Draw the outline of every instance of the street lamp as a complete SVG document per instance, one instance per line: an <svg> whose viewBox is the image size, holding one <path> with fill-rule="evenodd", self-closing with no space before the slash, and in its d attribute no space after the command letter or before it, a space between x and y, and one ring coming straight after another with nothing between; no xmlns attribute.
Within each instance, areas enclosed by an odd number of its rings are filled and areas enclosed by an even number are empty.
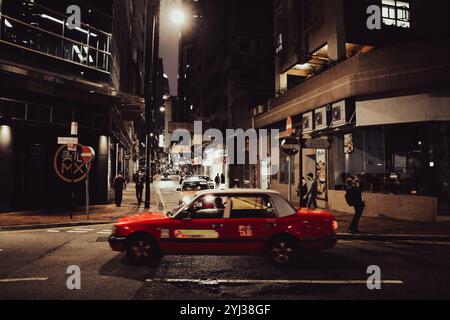
<svg viewBox="0 0 450 320"><path fill-rule="evenodd" d="M162 113L166 111L166 108L163 106L160 107L160 112Z"/></svg>
<svg viewBox="0 0 450 320"><path fill-rule="evenodd" d="M184 11L178 8L173 10L170 17L172 22L176 25L179 26L181 26L185 24L186 20L186 15Z"/></svg>

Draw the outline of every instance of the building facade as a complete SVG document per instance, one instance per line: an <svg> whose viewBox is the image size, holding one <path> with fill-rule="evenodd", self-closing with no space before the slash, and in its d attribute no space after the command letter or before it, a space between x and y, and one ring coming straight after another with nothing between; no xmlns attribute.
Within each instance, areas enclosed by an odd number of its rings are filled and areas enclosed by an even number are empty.
<svg viewBox="0 0 450 320"><path fill-rule="evenodd" d="M198 120L203 122L203 128L216 128L224 132L228 128L236 128L239 122L248 116L250 106L264 103L273 96L274 89L273 30L273 6L271 1L225 1L185 0L184 5L190 12L191 21L181 35L180 44L179 99L178 107L185 109L186 121ZM228 182L237 179L243 184L245 172L240 166L226 166L226 149L213 151L216 156L207 160L202 170L213 178L218 173L225 173Z"/></svg>
<svg viewBox="0 0 450 320"><path fill-rule="evenodd" d="M130 179L137 166L139 155L139 136L137 130L141 122L144 102L144 12L151 14L151 1L93 1L88 6L85 1L13 0L1 0L0 5L0 133L1 191L0 211L10 211L72 206L84 202L84 179L73 179L74 172L81 170L76 162L64 163L65 152L57 141L59 137L71 137L71 122L78 123L78 144L93 147L97 156L89 169L91 203L107 203L110 199L112 180L118 172L123 172L126 178ZM66 10L73 4L80 9L81 16L80 26L68 27L72 15ZM71 171L72 177L67 177L67 171Z"/></svg>
<svg viewBox="0 0 450 320"><path fill-rule="evenodd" d="M450 110L449 63L439 58L450 55L450 27L446 14L450 9L448 2L439 0L431 6L429 2L420 0L402 1L381 0L373 1L347 1L337 0L299 1L277 0L275 4L275 77L277 97L262 108L255 108L254 128L280 128L282 138L286 133L286 119L291 116L296 134L302 141L302 150L295 158L295 163L289 170L286 156L281 156L279 172L270 177L270 187L279 190L286 196L288 192L287 179L290 171L293 177L292 199L297 199L295 192L298 181L310 171L318 182L320 206L346 212L353 211L344 200L345 181L348 176L358 176L364 188L367 215L378 214L405 219L434 220L437 216L450 213L450 149L449 140ZM251 127L250 122L243 121L242 126ZM373 23L380 19L379 29ZM376 11L368 11L369 6Z"/></svg>

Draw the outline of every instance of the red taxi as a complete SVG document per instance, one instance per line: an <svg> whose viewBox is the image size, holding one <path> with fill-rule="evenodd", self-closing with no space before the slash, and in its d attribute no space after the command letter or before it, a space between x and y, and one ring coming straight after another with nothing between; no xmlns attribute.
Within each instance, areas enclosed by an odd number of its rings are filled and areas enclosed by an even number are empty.
<svg viewBox="0 0 450 320"><path fill-rule="evenodd" d="M119 219L115 224L109 242L112 249L116 251L126 251L128 257L134 261L158 259L163 255L249 255L265 253L272 262L281 265L289 264L294 261L305 251L315 251L333 248L336 243L335 232L337 225L335 218L326 211L295 209L277 191L248 190L229 189L231 190L213 190L201 191L188 203L166 213L160 212L149 212Z"/></svg>

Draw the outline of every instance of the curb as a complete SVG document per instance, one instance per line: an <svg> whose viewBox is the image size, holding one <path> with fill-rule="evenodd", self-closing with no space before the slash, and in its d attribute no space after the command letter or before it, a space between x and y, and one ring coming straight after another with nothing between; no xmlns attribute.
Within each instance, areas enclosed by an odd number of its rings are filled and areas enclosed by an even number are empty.
<svg viewBox="0 0 450 320"><path fill-rule="evenodd" d="M95 225L109 224L113 223L117 220L115 219L116 220L106 221L102 221L82 222L78 222L58 223L50 224L28 225L6 226L0 226L0 232L5 231L10 231L31 230L40 229L53 228L57 228L82 226Z"/></svg>
<svg viewBox="0 0 450 320"><path fill-rule="evenodd" d="M414 241L450 241L450 235L413 235L391 234L355 234L343 233L339 233L336 235L339 240L362 240L385 241L409 241L407 240Z"/></svg>

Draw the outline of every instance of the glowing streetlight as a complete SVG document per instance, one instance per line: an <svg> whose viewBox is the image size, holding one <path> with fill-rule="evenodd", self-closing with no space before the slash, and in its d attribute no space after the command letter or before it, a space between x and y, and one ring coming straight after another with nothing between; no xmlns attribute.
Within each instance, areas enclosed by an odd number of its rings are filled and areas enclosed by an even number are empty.
<svg viewBox="0 0 450 320"><path fill-rule="evenodd" d="M160 112L162 113L166 111L166 108L163 106L160 107Z"/></svg>
<svg viewBox="0 0 450 320"><path fill-rule="evenodd" d="M180 26L186 23L186 15L184 11L180 9L174 9L171 14L171 20L175 25Z"/></svg>

